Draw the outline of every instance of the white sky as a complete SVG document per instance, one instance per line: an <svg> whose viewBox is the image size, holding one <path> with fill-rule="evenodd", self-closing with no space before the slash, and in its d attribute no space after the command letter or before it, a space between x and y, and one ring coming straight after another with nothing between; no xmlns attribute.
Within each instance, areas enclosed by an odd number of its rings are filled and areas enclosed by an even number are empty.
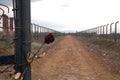
<svg viewBox="0 0 120 80"><path fill-rule="evenodd" d="M97 27L101 25L103 25L109 23L118 21L120 18L120 1L118 0L39 0L36 2L32 2L31 6L32 12L32 21L42 25L46 25L48 27L53 28L60 31L65 30L70 30L79 31L93 27Z"/></svg>
<svg viewBox="0 0 120 80"><path fill-rule="evenodd" d="M110 23L118 21L120 21L120 0L31 0L31 17L32 23L35 23L45 27L51 28L60 31L79 31L87 29L96 27ZM9 4L7 5L12 5L12 0L0 0L0 3ZM12 7L10 7L11 13L12 11ZM10 13L9 13L8 15L14 15ZM118 24L119 26L117 27L120 27L120 23Z"/></svg>

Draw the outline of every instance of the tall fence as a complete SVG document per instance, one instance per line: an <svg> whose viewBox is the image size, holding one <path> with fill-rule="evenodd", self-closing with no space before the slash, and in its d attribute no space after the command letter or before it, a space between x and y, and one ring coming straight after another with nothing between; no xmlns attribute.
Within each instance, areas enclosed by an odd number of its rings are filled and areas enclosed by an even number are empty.
<svg viewBox="0 0 120 80"><path fill-rule="evenodd" d="M8 45L8 44L11 40L13 36L14 32L13 34L14 30L13 27L13 23L14 19L10 17L9 18L6 14L6 12L9 13L9 7L6 5L0 3L0 45L4 45L2 44ZM2 11L2 12L1 13L1 11Z"/></svg>
<svg viewBox="0 0 120 80"><path fill-rule="evenodd" d="M0 20L1 24L0 29L0 47L3 46L8 46L10 42L12 42L14 38L15 27L14 26L14 19L10 17L10 19L7 15L3 15L1 18L1 22ZM31 24L31 37L32 41L35 40L43 40L46 34L51 33L52 33L56 36L60 35L62 33L60 32L55 30L45 27L35 24Z"/></svg>
<svg viewBox="0 0 120 80"><path fill-rule="evenodd" d="M10 10L8 6L0 3L0 47L3 46L9 46L9 45L14 39L15 29L15 27L14 22L15 24L14 19L15 16L16 16L14 13L14 17L9 17L9 16L6 14L10 12ZM35 40L43 40L45 35L49 33L52 33L56 36L61 35L61 32L55 30L45 27L35 24L31 24L31 37L32 41ZM15 3L13 0L13 12L15 8Z"/></svg>
<svg viewBox="0 0 120 80"><path fill-rule="evenodd" d="M21 80L22 76L24 80L31 80L31 64L38 53L40 53L40 49L42 48L45 43L43 42L37 45L37 47L35 43L35 46L33 45L34 48L31 47L31 43L34 41L39 40L44 40L45 35L47 35L49 33L53 33L54 36L58 36L62 34L60 32L46 27L40 26L36 24L31 24L30 7L30 0L13 0L13 9L14 18L11 18L5 13L4 8L0 7L0 11L2 11L2 15L0 12L0 68L3 68L4 69L0 70L0 77L1 79L1 74L7 71L8 69L13 67L15 70L15 72L9 74L14 74L15 77L15 73L21 73L21 74L18 78ZM1 5L5 7L7 6L3 4L0 4ZM12 76L8 76L12 78L10 79L13 80L12 77ZM4 66L5 65L9 65L8 67ZM30 59L31 59L31 61L27 61ZM32 51L31 49L33 49L33 53ZM4 68L2 67L6 67L7 68ZM9 51L6 50L10 49L9 50ZM10 51L13 50L13 52ZM44 51L47 49L43 50ZM8 71L11 72L13 71ZM14 64L14 68L13 66ZM16 80L18 80L17 78ZM8 11L9 13L9 10Z"/></svg>
<svg viewBox="0 0 120 80"><path fill-rule="evenodd" d="M31 24L31 34L32 40L43 40L46 34L51 33L55 34L54 35L54 36L58 36L62 33L60 32L55 30L45 27L35 24Z"/></svg>
<svg viewBox="0 0 120 80"><path fill-rule="evenodd" d="M7 16L7 15L4 14L0 19L0 76L1 78L1 74L5 72L7 72L8 69L12 67L13 67L13 63L15 66L17 63L15 61L17 58L18 60L22 58L18 58L14 57L16 56L15 54L15 50L19 48L17 48L15 47L16 41L16 40L18 36L15 36L15 33L16 29L24 29L21 27L15 27L14 22L15 24L13 16L12 18ZM35 24L31 23L30 29L27 30L31 30L30 36L31 38L31 43L35 41L39 41L38 45L37 47L33 45L34 46L30 48L32 49L31 51L31 55L33 51L33 56L34 54L36 49L38 53L38 50L37 49L41 48L38 46L41 46L44 40L44 37L49 33L54 33L52 34L56 37L61 35L62 33L58 31L45 27ZM2 67L6 67L3 65L7 65L8 67L1 69ZM44 50L45 49L41 50L44 51ZM22 33L21 35L23 35ZM18 46L20 46L19 44ZM22 54L21 52L20 54ZM13 80L12 78L11 80ZM8 66L9 65L11 66Z"/></svg>
<svg viewBox="0 0 120 80"><path fill-rule="evenodd" d="M14 36L14 32L15 30L13 26L14 24L14 19L10 17L10 19L7 15L3 15L3 17L1 19L0 34L0 46L2 44L7 45L13 40Z"/></svg>
<svg viewBox="0 0 120 80"><path fill-rule="evenodd" d="M112 23L111 23L104 25L99 26L94 28L89 29L76 33L78 35L85 36L83 37L88 37L94 39L104 40L113 41L115 42L120 41L120 29L118 25L119 21L116 22Z"/></svg>

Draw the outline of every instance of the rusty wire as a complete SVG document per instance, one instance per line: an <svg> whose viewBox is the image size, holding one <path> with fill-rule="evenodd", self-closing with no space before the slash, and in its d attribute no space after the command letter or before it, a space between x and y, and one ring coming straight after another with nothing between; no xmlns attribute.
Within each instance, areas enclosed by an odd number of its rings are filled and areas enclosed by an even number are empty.
<svg viewBox="0 0 120 80"><path fill-rule="evenodd" d="M27 63L21 64L17 64L14 62L15 63L14 66L22 66L27 64L27 66L19 78L20 80L22 78L29 67L30 64L31 66L31 64L34 60L36 56L40 51L41 49L44 45L44 43L41 45L40 46L37 51L32 54L34 54L31 59L30 56L31 53L30 52L27 58L28 64ZM1 73L3 73L7 71L8 69L13 67L13 65L11 65L7 67L1 71L0 72Z"/></svg>
<svg viewBox="0 0 120 80"><path fill-rule="evenodd" d="M40 51L44 45L46 43L42 43L42 45L40 45L40 46L37 51L36 51L32 57L31 59L30 57L30 53L29 53L27 61L28 61L28 65L27 66L19 78L20 80L22 78L29 67L34 60L36 56Z"/></svg>

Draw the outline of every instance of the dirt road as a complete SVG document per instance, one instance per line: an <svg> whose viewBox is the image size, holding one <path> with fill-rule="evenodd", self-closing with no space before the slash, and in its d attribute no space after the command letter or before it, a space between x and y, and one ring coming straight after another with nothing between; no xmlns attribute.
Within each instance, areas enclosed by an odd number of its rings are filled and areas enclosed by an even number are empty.
<svg viewBox="0 0 120 80"><path fill-rule="evenodd" d="M111 73L106 70L105 67L98 63L95 59L91 54L90 52L86 51L79 41L73 37L71 36L67 36L59 42L53 49L50 49L45 57L40 59L36 61L32 64L32 80L118 80L116 76L115 76Z"/></svg>

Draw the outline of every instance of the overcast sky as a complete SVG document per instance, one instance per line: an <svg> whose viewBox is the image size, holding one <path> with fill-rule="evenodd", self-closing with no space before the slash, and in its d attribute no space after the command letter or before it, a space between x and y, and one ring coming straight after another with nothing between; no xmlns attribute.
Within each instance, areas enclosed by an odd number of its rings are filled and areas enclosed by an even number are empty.
<svg viewBox="0 0 120 80"><path fill-rule="evenodd" d="M87 29L92 27L96 27L102 25L113 22L115 22L120 19L120 9L119 11L120 5L119 6L120 1L118 0L43 0L37 1L37 0L34 2L32 2L32 20L39 23L40 22L47 24L47 23L53 26L49 26L51 27L54 26L55 29L60 30L72 30L76 31Z"/></svg>
<svg viewBox="0 0 120 80"><path fill-rule="evenodd" d="M79 31L87 29L94 27L98 27L98 26L113 22L119 21L120 19L120 1L118 0L32 0L31 5L31 13L32 23L36 23L43 26L51 28L56 30L63 31ZM5 0L0 0L0 4L2 2L6 3L5 1L10 5L11 4L10 0Z"/></svg>

